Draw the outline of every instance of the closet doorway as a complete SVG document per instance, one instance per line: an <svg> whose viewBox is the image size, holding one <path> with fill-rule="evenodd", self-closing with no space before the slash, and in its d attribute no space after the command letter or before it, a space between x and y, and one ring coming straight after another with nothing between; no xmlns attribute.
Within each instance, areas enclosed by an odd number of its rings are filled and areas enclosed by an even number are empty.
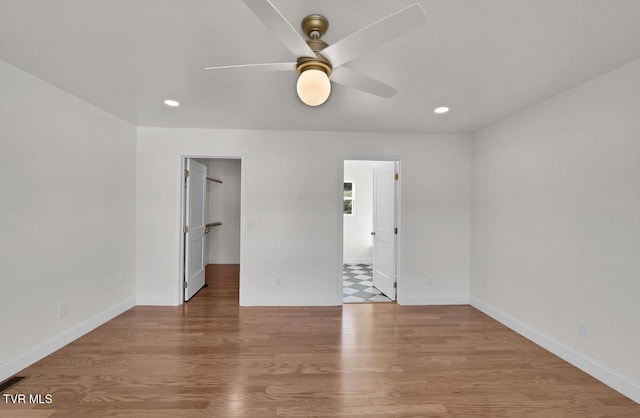
<svg viewBox="0 0 640 418"><path fill-rule="evenodd" d="M399 262L400 188L399 161L349 160L344 160L343 169L343 231L342 299L344 303L389 302L396 301L397 297Z"/></svg>
<svg viewBox="0 0 640 418"><path fill-rule="evenodd" d="M243 250L242 240L243 194L244 189L242 157L183 157L183 165L181 199L181 223L180 258L181 264L179 282L180 300L186 302L195 297L205 288L215 283L216 277L222 275L227 281L229 271L235 271L239 282L240 268Z"/></svg>

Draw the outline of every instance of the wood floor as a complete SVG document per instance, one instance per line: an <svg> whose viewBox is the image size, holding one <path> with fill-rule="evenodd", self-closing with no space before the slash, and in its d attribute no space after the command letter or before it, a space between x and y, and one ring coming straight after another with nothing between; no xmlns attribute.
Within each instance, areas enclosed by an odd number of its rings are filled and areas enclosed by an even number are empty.
<svg viewBox="0 0 640 418"><path fill-rule="evenodd" d="M272 308L238 308L238 266L208 266L207 279L208 286L182 307L136 307L19 373L29 377L6 393L51 394L54 402L49 405L8 405L0 398L0 417L342 417L486 417L551 418L640 417L640 406L469 306L407 307L383 303L346 305L342 307Z"/></svg>

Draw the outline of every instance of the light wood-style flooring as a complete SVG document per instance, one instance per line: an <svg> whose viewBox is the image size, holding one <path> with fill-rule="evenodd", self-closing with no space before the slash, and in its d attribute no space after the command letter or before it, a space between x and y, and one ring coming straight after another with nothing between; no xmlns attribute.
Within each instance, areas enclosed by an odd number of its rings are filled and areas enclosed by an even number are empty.
<svg viewBox="0 0 640 418"><path fill-rule="evenodd" d="M52 394L53 405L8 405L0 398L0 417L351 417L428 417L553 418L640 417L640 406L469 306L411 307L388 303L352 304L341 307L238 308L238 267L233 265L208 266L207 287L182 307L136 307L19 373L29 377L7 393Z"/></svg>

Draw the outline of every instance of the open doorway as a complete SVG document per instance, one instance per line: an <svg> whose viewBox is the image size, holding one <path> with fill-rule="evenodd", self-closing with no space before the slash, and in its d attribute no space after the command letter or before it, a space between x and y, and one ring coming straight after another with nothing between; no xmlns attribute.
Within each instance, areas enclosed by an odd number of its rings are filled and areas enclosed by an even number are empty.
<svg viewBox="0 0 640 418"><path fill-rule="evenodd" d="M343 224L342 291L343 303L394 302L397 295L398 274L399 192L399 161L345 160L343 167Z"/></svg>
<svg viewBox="0 0 640 418"><path fill-rule="evenodd" d="M184 171L184 187L181 194L182 204L182 218L183 231L180 247L181 272L180 277L180 301L188 301L197 295L201 290L208 287L218 277L229 279L229 272L233 272L238 285L232 287L239 290L240 266L242 255L242 242L241 221L243 210L243 174L241 158L200 157L196 158L185 157L183 161Z"/></svg>

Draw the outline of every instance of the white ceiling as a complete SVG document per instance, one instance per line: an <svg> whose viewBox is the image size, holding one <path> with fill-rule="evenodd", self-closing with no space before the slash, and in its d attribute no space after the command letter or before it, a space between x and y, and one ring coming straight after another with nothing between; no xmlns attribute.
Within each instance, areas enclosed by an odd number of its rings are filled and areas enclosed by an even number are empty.
<svg viewBox="0 0 640 418"><path fill-rule="evenodd" d="M393 99L384 99L334 84L331 98L321 108L308 108L295 97L295 73L218 74L203 71L203 67L244 63L292 61L290 54L240 0L0 0L0 58L140 126L406 132L471 132L513 112L568 89L640 57L640 0L420 0L430 23L351 62L349 66L401 90ZM327 16L331 25L323 39L331 44L354 31L416 1L412 0L383 1L379 0L271 0L297 29L305 15L316 12ZM434 107L444 104L453 108L449 115L433 115ZM162 104L165 98L175 98L183 104L174 110Z"/></svg>

